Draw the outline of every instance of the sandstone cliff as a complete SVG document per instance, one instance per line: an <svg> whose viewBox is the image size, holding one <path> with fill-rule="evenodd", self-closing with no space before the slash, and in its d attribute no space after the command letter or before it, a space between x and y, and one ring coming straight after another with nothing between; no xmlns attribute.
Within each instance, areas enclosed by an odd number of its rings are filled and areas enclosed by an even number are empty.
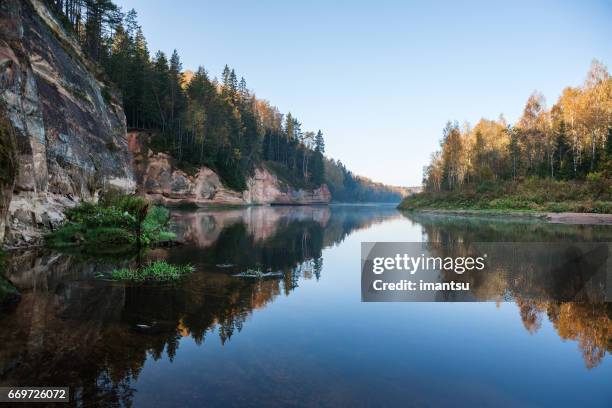
<svg viewBox="0 0 612 408"><path fill-rule="evenodd" d="M292 188L263 167L256 169L248 180L246 192L236 192L224 186L217 174L204 166L194 175L189 175L175 167L171 157L162 153L153 154L144 146L138 133L126 134L125 117L119 96L103 80L98 68L83 54L77 41L62 26L41 0L1 0L0 5L0 160L0 242L10 246L39 244L45 231L56 227L64 218L64 210L83 200L95 201L101 191L113 187L129 192L139 191L161 204L230 205L265 204L317 204L330 202L331 195L325 185L313 191Z"/></svg>
<svg viewBox="0 0 612 408"><path fill-rule="evenodd" d="M247 178L247 189L242 192L235 191L226 187L214 171L206 167L202 167L193 175L189 175L175 166L172 157L163 153L153 153L147 146L147 134L140 132L130 132L128 136L129 148L135 159L135 175L140 192L155 202L167 205L193 205L197 206L218 205L279 204L295 205L326 204L331 201L331 194L325 184L313 190L297 189L285 183L263 166L254 169L253 174Z"/></svg>
<svg viewBox="0 0 612 408"><path fill-rule="evenodd" d="M76 41L68 34L40 0L1 0L0 6L0 108L9 121L16 140L17 174L11 181L3 180L3 192L0 202L0 241L6 233L5 241L9 244L39 240L43 229L53 227L63 219L62 210L80 200L95 199L99 191L106 186L112 185L127 190L134 190L135 185L126 141L125 117L118 97L95 76L96 69L83 55Z"/></svg>

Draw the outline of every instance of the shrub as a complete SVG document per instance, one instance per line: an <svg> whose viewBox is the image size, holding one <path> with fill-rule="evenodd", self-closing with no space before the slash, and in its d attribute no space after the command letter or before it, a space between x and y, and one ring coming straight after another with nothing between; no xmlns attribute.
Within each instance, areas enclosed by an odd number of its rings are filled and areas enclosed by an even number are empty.
<svg viewBox="0 0 612 408"><path fill-rule="evenodd" d="M174 238L174 234L166 230L169 218L169 211L162 207L151 206L144 198L132 195L121 195L112 193L103 196L97 204L87 203L82 203L75 207L66 211L67 221L57 230L47 236L47 244L54 247L62 247L80 245L99 250L96 246L103 245L107 246L146 245L162 240L170 240Z"/></svg>
<svg viewBox="0 0 612 408"><path fill-rule="evenodd" d="M159 206L155 206L150 208L146 217L144 220L142 229L143 241L146 245L152 242L168 241L175 238L175 234L165 229L167 226L170 218L168 209Z"/></svg>
<svg viewBox="0 0 612 408"><path fill-rule="evenodd" d="M606 190L606 189L610 189L610 180L606 178L602 172L592 172L587 175L587 181L592 192L598 196L602 195Z"/></svg>

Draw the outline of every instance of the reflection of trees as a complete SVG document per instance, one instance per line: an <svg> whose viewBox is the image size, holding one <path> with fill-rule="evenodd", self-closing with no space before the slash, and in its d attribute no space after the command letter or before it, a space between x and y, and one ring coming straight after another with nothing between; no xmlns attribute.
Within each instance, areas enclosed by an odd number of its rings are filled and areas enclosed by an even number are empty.
<svg viewBox="0 0 612 408"><path fill-rule="evenodd" d="M549 318L552 322L561 338L579 342L579 346L582 351L585 362L588 368L596 367L603 359L606 353L612 353L612 305L609 303L595 304L575 303L550 303L547 308L547 313Z"/></svg>
<svg viewBox="0 0 612 408"><path fill-rule="evenodd" d="M515 218L503 219L499 217L488 218L449 216L433 214L413 213L402 213L409 219L423 226L430 242L458 242L462 240L473 242L559 242L563 241L604 242L612 241L612 230L609 226L601 225L579 225L551 224L535 220Z"/></svg>
<svg viewBox="0 0 612 408"><path fill-rule="evenodd" d="M531 300L522 300L517 301L524 326L532 334L538 331L541 325L542 318L545 314L552 323L560 337L565 340L577 341L587 367L592 368L598 365L604 359L606 352L612 353L612 305L608 303L597 303L599 304L568 302L535 302Z"/></svg>
<svg viewBox="0 0 612 408"><path fill-rule="evenodd" d="M524 326L527 331L531 334L536 333L541 327L542 321L541 319L542 315L541 313L543 304L532 300L528 300L516 299L516 303L519 309L520 316Z"/></svg>
<svg viewBox="0 0 612 408"><path fill-rule="evenodd" d="M538 275L538 263L546 261L555 254L539 254L535 244L532 253L522 251L520 259L511 251L495 253L496 265L490 265L487 273L458 275L453 272L444 273L444 279L469 282L472 294L479 300L492 300L513 299L516 303L525 329L532 334L539 330L544 317L548 318L562 339L577 341L587 367L596 367L612 349L612 305L608 303L565 301L565 297L575 299L559 288L560 281L575 289L584 286L580 276L566 274L567 270L553 271L554 277ZM587 242L612 240L612 229L605 226L587 226L553 225L540 222L518 221L495 221L480 219L413 214L406 214L409 218L421 224L429 242L441 242L445 256L462 256L473 252L473 243L490 241L505 242L530 241L534 242L555 241ZM593 298L586 289L577 293L585 299ZM509 274L508 269L520 272L516 274ZM579 269L573 264L568 269ZM602 254L594 253L591 258ZM513 265L504 269L503 265Z"/></svg>
<svg viewBox="0 0 612 408"><path fill-rule="evenodd" d="M198 271L178 285L134 286L105 282L94 279L96 273L113 269L113 261L86 260L74 256L47 252L30 252L14 255L7 272L23 292L23 300L12 313L0 315L0 385L70 386L79 400L92 405L115 406L130 405L135 391L132 385L139 375L147 359L174 358L184 337L190 337L198 344L203 344L208 336L217 335L223 344L240 332L249 315L255 310L263 308L282 293L288 294L297 287L300 280L321 278L323 248L340 241L354 230L396 215L395 209L356 210L357 216L346 208L270 208L232 210L230 219L221 211L188 216L189 225L180 226L199 239L179 247L154 250L148 256L165 258L172 262L196 264ZM234 272L257 265L264 269L285 271L283 279L248 280L231 277ZM221 263L235 264L233 268L216 268Z"/></svg>
<svg viewBox="0 0 612 408"><path fill-rule="evenodd" d="M92 275L99 269L100 265L75 262L73 257L54 254L39 254L31 252L17 257L8 271L24 289L22 300L11 314L0 314L0 342L0 385L28 384L39 386L63 386L70 384L72 393L77 389L83 399L99 402L104 405L113 406L129 403L132 391L130 383L142 366L144 359L136 359L129 355L125 358L113 354L112 343L102 342L102 336L110 322L117 319L120 315L124 297L124 289L113 285L101 285L97 282L85 282L78 279ZM100 370L101 363L112 368L111 361L130 366ZM141 355L146 354L146 348L142 348ZM81 319L83 315L89 316L86 320ZM114 376L118 371L122 374Z"/></svg>

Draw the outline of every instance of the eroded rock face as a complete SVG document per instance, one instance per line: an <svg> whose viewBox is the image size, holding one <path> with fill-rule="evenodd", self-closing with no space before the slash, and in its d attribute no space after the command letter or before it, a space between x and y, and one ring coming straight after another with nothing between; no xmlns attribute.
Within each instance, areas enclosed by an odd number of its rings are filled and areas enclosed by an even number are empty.
<svg viewBox="0 0 612 408"><path fill-rule="evenodd" d="M63 210L82 200L95 200L99 191L110 185L130 192L135 189L131 160L127 147L125 117L118 98L113 92L95 77L96 68L83 55L75 40L66 33L41 0L3 0L0 4L0 100L15 131L19 167L6 219L7 233L4 241L8 246L39 241L45 229L52 228L63 220Z"/></svg>
<svg viewBox="0 0 612 408"><path fill-rule="evenodd" d="M33 245L41 242L44 233L64 221L64 210L82 201L95 201L102 190L112 187L133 193L138 185L141 191L158 203L207 205L222 204L238 205L275 203L284 204L304 204L327 203L331 198L326 186L310 191L295 189L285 185L266 169L258 169L248 181L248 190L238 193L226 187L212 169L203 167L193 176L173 167L171 158L163 154L153 154L140 146L137 138L130 138L129 148L124 114L118 95L96 77L99 68L84 56L77 42L62 26L41 0L1 0L0 5L0 111L10 123L15 142L16 174L0 181L0 241L9 246Z"/></svg>
<svg viewBox="0 0 612 408"><path fill-rule="evenodd" d="M301 205L316 204L328 204L331 200L331 194L328 189L326 184L321 185L320 187L312 190L296 189L283 183L276 175L264 168L259 168L254 170L254 175L247 180L248 189L243 194L244 200L249 203L260 204L297 204Z"/></svg>
<svg viewBox="0 0 612 408"><path fill-rule="evenodd" d="M129 145L135 159L136 177L138 181L139 190L154 202L167 205L194 205L198 206L217 205L278 204L298 205L317 204L328 204L331 199L331 194L325 184L318 188L313 190L296 189L284 183L275 175L265 168L256 168L254 174L247 179L247 189L242 192L237 192L224 186L218 175L212 170L206 167L201 167L195 175L190 175L175 167L171 156L163 153L154 153L147 149L146 134L139 132L132 132L128 134Z"/></svg>

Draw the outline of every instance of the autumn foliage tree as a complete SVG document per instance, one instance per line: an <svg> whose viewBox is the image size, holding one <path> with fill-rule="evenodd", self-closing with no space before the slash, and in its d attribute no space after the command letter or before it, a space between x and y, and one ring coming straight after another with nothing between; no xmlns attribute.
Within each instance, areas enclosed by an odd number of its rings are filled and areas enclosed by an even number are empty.
<svg viewBox="0 0 612 408"><path fill-rule="evenodd" d="M583 180L589 178L603 178L610 182L612 157L612 80L606 68L601 62L594 60L582 86L566 88L556 103L548 110L542 93L536 92L529 96L520 119L513 125L508 125L503 117L493 120L481 119L473 128L468 124L461 127L456 123L449 122L444 129L439 152L432 155L430 163L424 170L424 186L429 191L456 190L467 184L508 180L521 180L527 177L546 178L560 180Z"/></svg>

